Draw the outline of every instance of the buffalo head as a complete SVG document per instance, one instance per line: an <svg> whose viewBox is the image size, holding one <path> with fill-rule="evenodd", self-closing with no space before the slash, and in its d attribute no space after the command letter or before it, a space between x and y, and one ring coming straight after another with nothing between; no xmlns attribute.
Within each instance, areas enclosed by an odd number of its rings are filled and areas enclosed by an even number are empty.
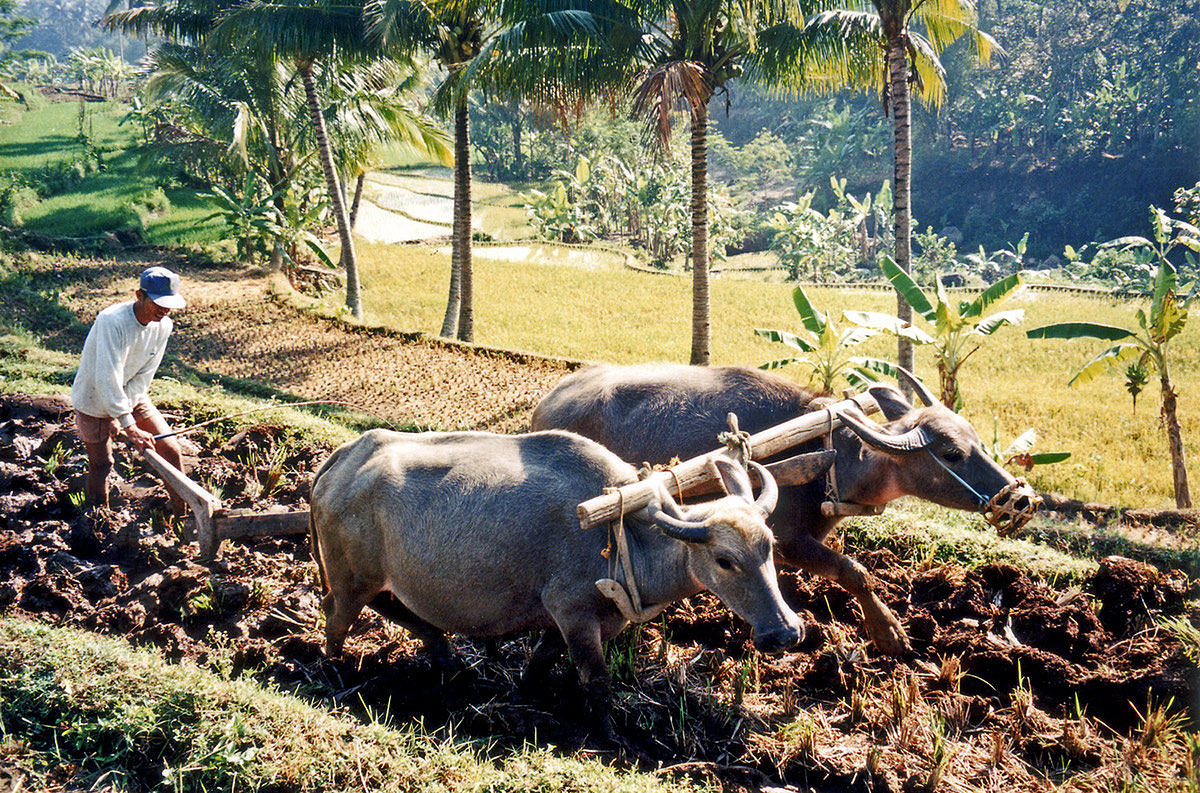
<svg viewBox="0 0 1200 793"><path fill-rule="evenodd" d="M881 503L901 495L913 495L944 506L983 513L998 528L1014 530L1027 521L1039 502L1037 495L1023 480L1016 479L987 454L974 428L958 414L941 404L924 385L904 372L925 407L916 408L897 390L889 386L875 386L869 389L887 420L881 427L856 411L842 411L841 416L844 426L851 431L870 449L885 456L890 463L883 481L886 492L872 495Z"/></svg>
<svg viewBox="0 0 1200 793"><path fill-rule="evenodd" d="M774 538L765 521L776 505L779 490L772 475L760 464L750 463L763 482L759 497L754 497L749 477L744 469L725 458L715 458L714 462L728 496L717 500L693 506L681 506L663 489L657 499L634 516L657 526L663 533L687 544L687 574L696 582L713 593L752 627L755 646L762 651L779 651L793 646L803 638L803 629L798 617L787 605L780 594L773 559Z"/></svg>

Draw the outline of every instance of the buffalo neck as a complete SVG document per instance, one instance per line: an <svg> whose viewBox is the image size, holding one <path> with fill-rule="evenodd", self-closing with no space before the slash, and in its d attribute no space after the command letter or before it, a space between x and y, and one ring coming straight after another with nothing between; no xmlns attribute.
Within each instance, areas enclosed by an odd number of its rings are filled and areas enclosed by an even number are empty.
<svg viewBox="0 0 1200 793"><path fill-rule="evenodd" d="M668 537L651 525L626 523L627 537L634 577L643 607L670 603L697 593L704 589L703 585L693 577L688 567L689 550L685 542ZM629 588L622 570L618 578Z"/></svg>

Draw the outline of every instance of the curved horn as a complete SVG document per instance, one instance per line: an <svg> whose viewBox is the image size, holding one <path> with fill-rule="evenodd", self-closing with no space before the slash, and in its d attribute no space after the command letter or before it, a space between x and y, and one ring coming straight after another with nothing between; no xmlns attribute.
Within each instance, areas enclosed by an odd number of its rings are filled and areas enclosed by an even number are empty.
<svg viewBox="0 0 1200 793"><path fill-rule="evenodd" d="M899 375L899 379L907 383L916 395L923 401L926 406L932 406L940 402L923 382L918 379L913 373L903 367L896 366Z"/></svg>
<svg viewBox="0 0 1200 793"><path fill-rule="evenodd" d="M852 431L867 444L880 451L896 454L905 454L923 450L930 445L932 439L923 427L918 426L901 435L891 435L875 429L867 422L852 415L847 411L840 411L839 415L844 426Z"/></svg>
<svg viewBox="0 0 1200 793"><path fill-rule="evenodd" d="M703 543L709 540L711 533L709 528L701 521L690 521L679 518L667 513L658 503L653 502L644 508L645 515L653 523L667 536L689 543Z"/></svg>
<svg viewBox="0 0 1200 793"><path fill-rule="evenodd" d="M755 471L761 479L762 487L759 497L754 503L766 518L773 512L778 500L778 485L773 475L763 466L756 462L750 461L748 464L751 470Z"/></svg>

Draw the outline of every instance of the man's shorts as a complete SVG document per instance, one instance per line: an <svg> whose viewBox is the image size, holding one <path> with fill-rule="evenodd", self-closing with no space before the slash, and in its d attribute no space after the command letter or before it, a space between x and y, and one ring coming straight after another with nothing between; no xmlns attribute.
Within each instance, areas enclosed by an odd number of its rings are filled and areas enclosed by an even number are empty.
<svg viewBox="0 0 1200 793"><path fill-rule="evenodd" d="M116 419L108 417L93 417L75 410L74 415L77 434L81 441L88 444L105 443L120 433L119 425ZM154 405L146 401L140 401L134 407L132 412L136 425L155 434L170 432L170 427Z"/></svg>

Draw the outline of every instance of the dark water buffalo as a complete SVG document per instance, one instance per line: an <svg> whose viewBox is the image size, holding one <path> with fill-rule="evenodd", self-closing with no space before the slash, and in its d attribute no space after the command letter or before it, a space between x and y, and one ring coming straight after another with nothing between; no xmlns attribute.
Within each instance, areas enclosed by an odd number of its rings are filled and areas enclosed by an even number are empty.
<svg viewBox="0 0 1200 793"><path fill-rule="evenodd" d="M629 586L615 555L603 556L610 537L604 529L581 531L576 514L577 504L614 486L637 480L634 469L594 441L561 431L509 436L473 432L406 434L374 429L336 450L315 475L311 503L313 549L328 593L323 601L328 655L339 655L347 632L364 605L370 604L435 647L445 644L443 632L482 637L536 629L546 631L525 674L542 673L565 646L602 714L607 680L601 643L624 628L628 621L597 585L604 578ZM756 646L767 651L786 649L802 639L800 620L780 596L773 560L774 539L764 520L776 503L778 488L768 472L756 465L765 484L755 501L747 473L738 466L721 459L720 472L730 496L704 505L681 508L666 493L625 521L633 578L648 612L657 612L674 600L708 589L751 625Z"/></svg>
<svg viewBox="0 0 1200 793"><path fill-rule="evenodd" d="M589 367L567 376L533 411L533 429L564 428L597 440L625 460L655 464L702 455L715 447L717 434L725 430L727 413L737 413L741 428L753 434L821 406L807 389L757 369L656 364L626 367L604 365ZM870 389L888 423L881 426L860 413L843 416L847 426L834 432L836 486L841 502L880 506L902 495L913 495L948 507L982 511L988 501L1008 486L1013 493L1016 480L985 454L975 431L964 419L942 405L918 382L914 386L929 406L917 409L890 385ZM860 601L868 634L879 649L894 654L908 647L902 626L872 591L867 571L856 562L825 546L824 539L841 518L822 514L826 483L823 478L802 486L780 488L779 504L769 522L777 540L777 551L782 561L836 581ZM1026 486L1016 497L1031 500L1035 495ZM820 440L798 450L820 448Z"/></svg>

